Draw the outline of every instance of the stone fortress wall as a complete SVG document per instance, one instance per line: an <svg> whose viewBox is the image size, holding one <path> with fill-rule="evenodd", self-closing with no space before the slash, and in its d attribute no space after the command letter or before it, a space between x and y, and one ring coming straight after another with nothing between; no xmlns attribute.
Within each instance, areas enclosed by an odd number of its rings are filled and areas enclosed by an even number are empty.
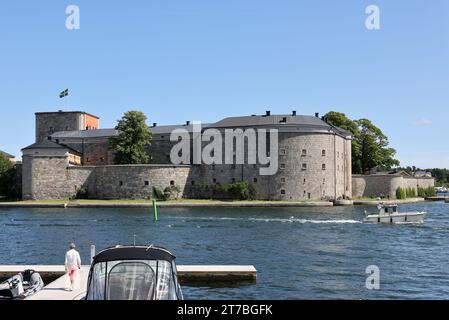
<svg viewBox="0 0 449 320"><path fill-rule="evenodd" d="M278 129L278 170L272 175L260 175L260 168L265 166L258 164L248 164L246 147L245 164L193 164L193 142L190 151L190 163L172 166L170 155L172 148L177 142L170 141L170 135L173 129L186 129L192 141L192 126L188 121L185 125L171 126L158 126L154 124L150 129L153 133L152 143L148 149L151 159L149 165L113 166L114 153L109 149L109 139L118 133L112 129L99 129L95 127L98 123L98 118L83 112L55 112L53 113L36 113L36 144L24 149L22 182L23 186L23 198L40 200L73 197L81 187L88 188L90 197L101 199L136 198L148 198L152 193L153 187L164 188L171 185L179 186L182 197L197 197L201 185L225 184L243 181L254 184L259 193L259 199L268 200L302 200L343 199L355 196L369 196L382 193L394 196L397 186L424 184L431 184L431 180L419 180L390 176L352 176L351 167L351 138L348 133L330 125L317 116L296 116L296 111L291 115L270 115L240 117L226 118L214 124L207 124L205 128L213 128L222 133L227 129L272 128ZM82 159L82 165L73 165L67 156L73 152L78 153ZM52 149L42 149L38 141L52 140ZM211 141L207 139L201 142L202 148ZM91 127L86 127L87 119L90 119ZM223 153L225 150L225 143L223 138ZM260 147L257 142L256 151Z"/></svg>
<svg viewBox="0 0 449 320"><path fill-rule="evenodd" d="M352 179L353 193L353 197L378 197L382 195L391 198L395 198L397 188L412 188L416 189L419 187L435 187L435 178L424 178L406 177L399 174L373 174L371 175L353 175Z"/></svg>

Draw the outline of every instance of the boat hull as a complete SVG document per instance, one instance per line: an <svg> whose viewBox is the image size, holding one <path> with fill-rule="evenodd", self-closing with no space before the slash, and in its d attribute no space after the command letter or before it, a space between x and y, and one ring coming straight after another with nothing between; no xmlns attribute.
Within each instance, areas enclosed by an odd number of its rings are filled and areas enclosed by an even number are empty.
<svg viewBox="0 0 449 320"><path fill-rule="evenodd" d="M400 223L422 223L426 213L424 212L416 212L412 213L403 213L387 215L368 215L364 220L365 223L385 223L389 224Z"/></svg>

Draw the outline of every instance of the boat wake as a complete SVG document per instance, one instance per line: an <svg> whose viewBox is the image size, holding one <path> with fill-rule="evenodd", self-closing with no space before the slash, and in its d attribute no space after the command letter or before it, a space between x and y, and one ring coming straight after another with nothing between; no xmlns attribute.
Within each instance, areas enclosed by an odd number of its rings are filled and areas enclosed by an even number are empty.
<svg viewBox="0 0 449 320"><path fill-rule="evenodd" d="M362 223L361 221L348 219L327 219L329 220L301 219L292 217L288 218L241 218L221 217L219 218L213 217L195 218L191 217L189 218L184 218L184 221L188 220L203 221L225 221L227 220L232 221L264 222L293 223L308 224L306 223L315 224L358 224Z"/></svg>

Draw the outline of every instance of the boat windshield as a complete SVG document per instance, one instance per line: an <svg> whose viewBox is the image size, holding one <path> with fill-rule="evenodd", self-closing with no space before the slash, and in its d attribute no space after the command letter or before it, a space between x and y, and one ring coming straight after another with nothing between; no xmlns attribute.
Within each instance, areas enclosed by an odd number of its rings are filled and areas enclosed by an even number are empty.
<svg viewBox="0 0 449 320"><path fill-rule="evenodd" d="M89 300L177 300L177 286L175 273L176 267L169 262L164 260L129 260L125 261L108 261L95 264L92 272L86 299Z"/></svg>

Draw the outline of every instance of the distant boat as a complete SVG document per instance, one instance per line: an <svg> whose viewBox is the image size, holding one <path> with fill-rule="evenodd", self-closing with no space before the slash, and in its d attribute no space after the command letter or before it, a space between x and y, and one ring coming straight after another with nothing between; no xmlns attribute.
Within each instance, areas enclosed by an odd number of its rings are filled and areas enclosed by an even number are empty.
<svg viewBox="0 0 449 320"><path fill-rule="evenodd" d="M371 214L366 216L363 222L368 223L388 223L392 224L397 223L417 223L422 222L427 212L410 212L398 213L398 205L385 205L379 204L377 208L379 210L378 214Z"/></svg>
<svg viewBox="0 0 449 320"><path fill-rule="evenodd" d="M437 193L447 193L448 191L449 190L445 187L437 187L435 188Z"/></svg>

